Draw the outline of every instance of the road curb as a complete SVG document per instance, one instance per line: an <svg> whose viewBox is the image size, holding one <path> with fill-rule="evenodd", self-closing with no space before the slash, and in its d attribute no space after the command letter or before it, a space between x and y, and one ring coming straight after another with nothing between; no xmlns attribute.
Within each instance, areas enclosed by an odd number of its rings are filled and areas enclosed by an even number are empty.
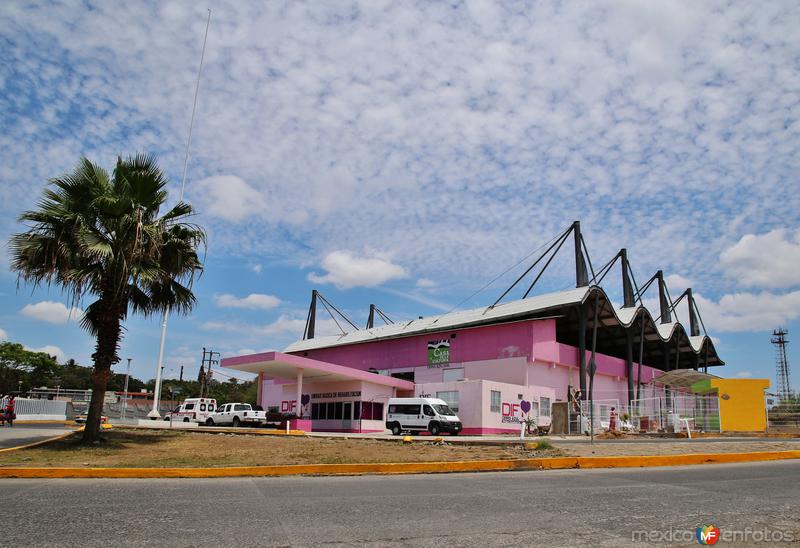
<svg viewBox="0 0 800 548"><path fill-rule="evenodd" d="M800 459L800 450L762 452L602 457L566 457L472 461L403 463L329 464L204 468L98 468L34 467L0 467L0 478L206 478L268 476L397 474L442 473L493 471L543 470L584 468L588 469L671 466L751 462Z"/></svg>

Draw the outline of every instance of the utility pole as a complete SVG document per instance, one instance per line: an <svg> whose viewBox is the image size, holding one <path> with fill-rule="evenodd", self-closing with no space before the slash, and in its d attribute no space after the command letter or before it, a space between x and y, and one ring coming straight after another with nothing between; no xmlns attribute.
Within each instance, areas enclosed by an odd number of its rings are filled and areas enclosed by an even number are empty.
<svg viewBox="0 0 800 548"><path fill-rule="evenodd" d="M791 385L790 372L786 351L786 346L789 342L786 338L788 331L782 328L774 330L771 342L775 347L776 355L776 387L780 403L788 403L792 395Z"/></svg>
<svg viewBox="0 0 800 548"><path fill-rule="evenodd" d="M200 392L199 397L204 397L204 394L212 377L212 366L220 362L215 357L219 357L221 353L202 347L203 355L201 363L201 374L198 380L201 383L199 388Z"/></svg>
<svg viewBox="0 0 800 548"><path fill-rule="evenodd" d="M132 358L127 358L127 365L126 374L123 393L123 401L122 408L121 419L125 419L126 412L127 408L128 395L129 381L130 370Z"/></svg>
<svg viewBox="0 0 800 548"><path fill-rule="evenodd" d="M184 366L182 365L181 364L180 369L179 382L182 382L183 380L183 376Z"/></svg>

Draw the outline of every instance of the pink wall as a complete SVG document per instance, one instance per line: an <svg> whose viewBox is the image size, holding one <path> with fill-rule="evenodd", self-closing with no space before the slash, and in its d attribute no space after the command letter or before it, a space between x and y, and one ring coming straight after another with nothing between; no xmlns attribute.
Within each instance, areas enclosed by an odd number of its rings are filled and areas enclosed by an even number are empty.
<svg viewBox="0 0 800 548"><path fill-rule="evenodd" d="M537 409L542 397L550 398L551 404L555 399L555 392L552 388L537 386L526 386L486 380L464 380L458 381L428 383L423 385L418 384L415 392L418 397L437 397L437 393L445 391L459 391L459 406L458 415L462 422L464 435L513 433L518 434L521 426L519 422L503 422L504 410L507 415L513 405L518 406L520 399L518 395L522 394L522 399L537 403ZM501 395L501 411L491 411L491 391L499 391ZM544 426L550 424L550 417L539 415L538 424ZM514 407L512 415L518 419L522 417L519 407Z"/></svg>
<svg viewBox="0 0 800 548"><path fill-rule="evenodd" d="M521 356L532 359L534 344L538 344L541 352L549 356L554 354L552 347L555 337L555 320L535 320L468 329L452 330L429 334L307 351L307 357L319 360L365 370L369 368L382 369L389 369L427 365L427 343L434 340L449 339L451 343L450 354L452 363L467 362ZM457 338L450 338L454 333Z"/></svg>

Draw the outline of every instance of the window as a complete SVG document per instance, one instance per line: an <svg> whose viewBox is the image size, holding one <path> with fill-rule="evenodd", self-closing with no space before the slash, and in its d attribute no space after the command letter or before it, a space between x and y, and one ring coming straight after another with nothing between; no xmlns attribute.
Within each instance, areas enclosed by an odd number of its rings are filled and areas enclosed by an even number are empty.
<svg viewBox="0 0 800 548"><path fill-rule="evenodd" d="M248 406L244 404L236 404L235 406L235 410L238 411L245 411L249 410Z"/></svg>
<svg viewBox="0 0 800 548"><path fill-rule="evenodd" d="M335 413L334 406L334 402L327 402L326 407L327 405L327 419L330 420L334 419Z"/></svg>
<svg viewBox="0 0 800 548"><path fill-rule="evenodd" d="M551 414L551 403L549 398L545 397L540 397L540 415L543 417L549 417Z"/></svg>
<svg viewBox="0 0 800 548"><path fill-rule="evenodd" d="M454 368L452 369L443 369L443 380L444 382L460 380L464 378L464 368Z"/></svg>
<svg viewBox="0 0 800 548"><path fill-rule="evenodd" d="M492 390L490 394L490 412L501 412L501 392Z"/></svg>
<svg viewBox="0 0 800 548"><path fill-rule="evenodd" d="M267 408L267 412L272 413L278 413L279 411L279 406L270 406Z"/></svg>
<svg viewBox="0 0 800 548"><path fill-rule="evenodd" d="M215 407L214 404L210 404L212 403L208 404L208 410L209 412L213 412Z"/></svg>
<svg viewBox="0 0 800 548"><path fill-rule="evenodd" d="M459 409L459 391L442 391L436 393L436 397L445 401L445 402L454 412L458 413Z"/></svg>
<svg viewBox="0 0 800 548"><path fill-rule="evenodd" d="M424 415L429 416L435 416L435 414L432 408L428 405L424 405L423 410Z"/></svg>
<svg viewBox="0 0 800 548"><path fill-rule="evenodd" d="M354 410L353 415L354 419L358 420L361 419L361 403L360 401L356 401L355 403L354 401Z"/></svg>
<svg viewBox="0 0 800 548"><path fill-rule="evenodd" d="M362 411L361 418L365 420L383 420L383 403L369 402L361 402Z"/></svg>
<svg viewBox="0 0 800 548"><path fill-rule="evenodd" d="M318 420L319 418L319 404L317 403L312 403L311 416L312 420Z"/></svg>
<svg viewBox="0 0 800 548"><path fill-rule="evenodd" d="M190 403L185 405L185 410L190 410L194 409L195 405L194 403Z"/></svg>
<svg viewBox="0 0 800 548"><path fill-rule="evenodd" d="M199 410L202 412L206 411L206 404L202 403L199 406Z"/></svg>
<svg viewBox="0 0 800 548"><path fill-rule="evenodd" d="M334 411L334 416L333 418L337 420L341 420L343 417L343 406L342 402L335 402Z"/></svg>

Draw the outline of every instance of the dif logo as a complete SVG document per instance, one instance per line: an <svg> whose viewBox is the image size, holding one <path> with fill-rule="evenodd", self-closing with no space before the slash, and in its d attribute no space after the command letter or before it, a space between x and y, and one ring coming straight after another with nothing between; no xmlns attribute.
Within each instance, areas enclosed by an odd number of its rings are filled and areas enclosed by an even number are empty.
<svg viewBox="0 0 800 548"><path fill-rule="evenodd" d="M702 526L696 528L696 538L700 545L715 545L720 538L720 529L710 524Z"/></svg>

